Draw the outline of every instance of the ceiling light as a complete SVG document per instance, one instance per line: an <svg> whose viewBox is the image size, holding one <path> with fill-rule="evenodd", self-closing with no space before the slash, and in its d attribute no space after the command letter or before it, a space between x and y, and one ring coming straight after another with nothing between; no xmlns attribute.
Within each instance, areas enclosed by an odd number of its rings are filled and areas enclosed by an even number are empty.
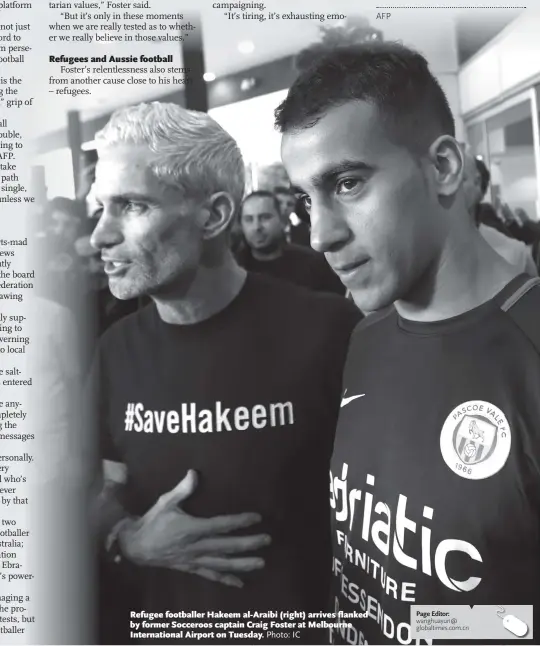
<svg viewBox="0 0 540 646"><path fill-rule="evenodd" d="M215 80L216 79L216 75L214 73L210 72L207 72L203 74L203 78L206 82L210 82Z"/></svg>
<svg viewBox="0 0 540 646"><path fill-rule="evenodd" d="M241 91L247 92L257 86L257 79L253 77L250 78L246 78L242 79L240 86Z"/></svg>
<svg viewBox="0 0 540 646"><path fill-rule="evenodd" d="M243 41L238 44L238 49L240 53L245 54L249 54L253 52L255 48L254 43L251 41Z"/></svg>

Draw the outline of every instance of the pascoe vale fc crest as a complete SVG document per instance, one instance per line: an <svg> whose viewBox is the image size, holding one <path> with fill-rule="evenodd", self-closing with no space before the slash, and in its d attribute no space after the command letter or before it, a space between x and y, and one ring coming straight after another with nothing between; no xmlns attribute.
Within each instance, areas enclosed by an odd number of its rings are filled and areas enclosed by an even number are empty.
<svg viewBox="0 0 540 646"><path fill-rule="evenodd" d="M509 424L503 412L498 408L487 402L476 400L463 403L454 409L447 418L442 430L440 441L442 455L449 468L459 476L470 479L483 479L491 476L498 472L505 464L509 454L511 445L511 436Z"/></svg>
<svg viewBox="0 0 540 646"><path fill-rule="evenodd" d="M495 449L497 441L497 427L484 419L466 415L456 428L453 438L453 445L459 458L466 464L476 464L487 459Z"/></svg>

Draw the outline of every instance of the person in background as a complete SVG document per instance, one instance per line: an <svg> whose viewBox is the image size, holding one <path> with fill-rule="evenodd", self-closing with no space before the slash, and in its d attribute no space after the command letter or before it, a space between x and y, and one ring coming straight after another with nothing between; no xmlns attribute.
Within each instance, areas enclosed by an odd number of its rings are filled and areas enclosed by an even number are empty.
<svg viewBox="0 0 540 646"><path fill-rule="evenodd" d="M497 196L494 200L498 217L503 222L504 232L508 235L528 245L537 245L540 241L540 222L533 220L529 217L524 209L520 208L512 210L508 204L501 201ZM486 224L491 225L490 221L485 221Z"/></svg>
<svg viewBox="0 0 540 646"><path fill-rule="evenodd" d="M83 213L78 203L74 200L63 197L55 197L48 203L47 208L49 220L49 230L51 238L55 241L55 245L69 252L73 252L73 246L81 228Z"/></svg>
<svg viewBox="0 0 540 646"><path fill-rule="evenodd" d="M286 223L275 194L267 191L255 191L243 199L240 215L240 222L247 247L239 259L240 264L249 271L266 274L317 291L345 294L345 288L330 268L323 255L304 247L287 243L285 235Z"/></svg>
<svg viewBox="0 0 540 646"><path fill-rule="evenodd" d="M279 205L282 215L287 222L290 217L294 212L296 204L296 199L290 188L279 186L274 189L274 193L278 201Z"/></svg>
<svg viewBox="0 0 540 646"><path fill-rule="evenodd" d="M95 170L98 159L97 151L94 149L89 150L81 150L79 158L79 174L76 195L77 201L84 203L91 189L91 187L95 179Z"/></svg>
<svg viewBox="0 0 540 646"><path fill-rule="evenodd" d="M309 227L300 216L297 210L299 205L297 200L290 188L279 186L274 189L274 193L279 203L281 212L286 221L286 238L288 242L298 245L308 247L310 246L309 231Z"/></svg>
<svg viewBox="0 0 540 646"><path fill-rule="evenodd" d="M489 171L481 159L475 158L471 153L466 153L464 177L464 189L470 204L470 211L474 218L479 231L488 244L511 265L520 271L532 276L538 276L538 271L530 249L523 243L501 232L492 226L483 223L484 220L490 217L487 213L489 209L494 210L490 204L483 202L490 180L490 175Z"/></svg>
<svg viewBox="0 0 540 646"><path fill-rule="evenodd" d="M90 242L101 252L111 292L120 300L148 296L152 304L117 322L102 336L94 371L97 398L92 408L99 428L104 481L95 508L96 529L117 572L133 577L131 587L140 597L130 609L214 612L324 611L328 597L330 545L329 513L322 500L327 489L328 468L340 399L343 363L350 335L360 316L355 307L336 294L321 294L242 269L235 262L229 247L229 228L245 191L244 164L236 142L207 114L156 102L118 110L96 138L99 156L93 193L96 225ZM325 637L322 630L298 630L294 642L310 644ZM241 630L224 640L203 639L203 643L254 643ZM108 608L108 621L129 621L113 603ZM282 637L267 632L265 643L283 643ZM192 637L174 637L174 643L193 643ZM270 194L272 207L280 220L274 196ZM206 616L206 623L222 620Z"/></svg>
<svg viewBox="0 0 540 646"><path fill-rule="evenodd" d="M492 228L515 240L519 241L528 246L537 248L540 242L540 222L531 219L522 208L511 209L507 203L503 202L499 196L495 196L492 204L485 201L480 202L476 211L476 219L482 224ZM490 172L481 158L476 157L475 162L478 174L476 178L477 188L483 195L482 201L488 188L491 178Z"/></svg>
<svg viewBox="0 0 540 646"><path fill-rule="evenodd" d="M77 315L79 309L81 297L84 291L84 277L81 264L75 249L75 242L79 235L84 222L84 211L76 201L63 197L55 197L46 204L44 212L45 229L40 244L44 274L42 296L65 306Z"/></svg>
<svg viewBox="0 0 540 646"><path fill-rule="evenodd" d="M463 182L464 158L446 96L422 55L394 42L338 48L299 75L275 115L282 136L282 158L294 188L311 213L311 244L322 252L350 290L360 310L373 313L355 328L349 347L330 476L334 548L332 610L350 613L349 626L331 627L331 643L408 644L416 642L410 622L413 604L441 607L527 603L534 611L524 621L533 627L527 636L539 643L540 600L540 279L521 274L486 243L475 226Z"/></svg>

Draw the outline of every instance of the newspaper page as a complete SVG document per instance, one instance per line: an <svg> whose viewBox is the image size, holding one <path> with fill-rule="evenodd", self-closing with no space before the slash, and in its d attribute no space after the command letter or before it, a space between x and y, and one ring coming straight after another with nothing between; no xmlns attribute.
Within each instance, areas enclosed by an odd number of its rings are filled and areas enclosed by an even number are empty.
<svg viewBox="0 0 540 646"><path fill-rule="evenodd" d="M532 0L461 3L347 0L213 2L209 0L0 0L0 644L365 644L540 643L540 279L540 12Z"/></svg>

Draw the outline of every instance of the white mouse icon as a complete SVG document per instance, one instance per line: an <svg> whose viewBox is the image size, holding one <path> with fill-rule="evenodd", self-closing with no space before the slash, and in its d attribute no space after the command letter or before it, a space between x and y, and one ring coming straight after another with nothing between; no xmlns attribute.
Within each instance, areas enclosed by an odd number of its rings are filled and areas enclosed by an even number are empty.
<svg viewBox="0 0 540 646"><path fill-rule="evenodd" d="M503 618L503 625L507 630L513 634L518 637L523 637L527 634L528 630L527 624L515 616L513 615L508 615Z"/></svg>

